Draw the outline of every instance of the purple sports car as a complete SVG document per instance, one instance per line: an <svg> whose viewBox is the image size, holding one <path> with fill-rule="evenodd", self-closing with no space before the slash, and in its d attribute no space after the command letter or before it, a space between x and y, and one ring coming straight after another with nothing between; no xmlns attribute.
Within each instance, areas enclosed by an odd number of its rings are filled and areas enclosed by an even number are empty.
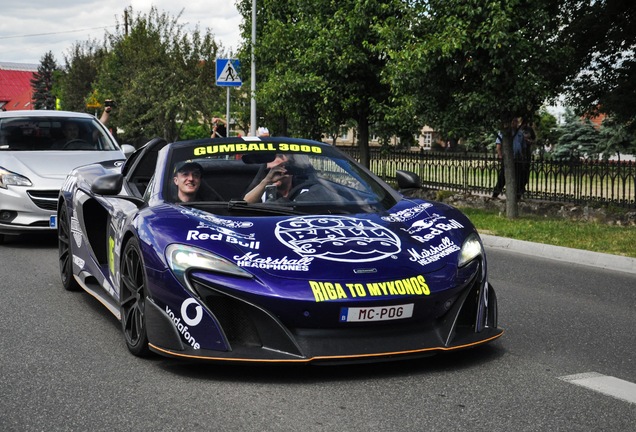
<svg viewBox="0 0 636 432"><path fill-rule="evenodd" d="M435 202L407 198L333 146L314 141L280 137L265 138L247 137L174 142L155 138L125 160L98 163L77 168L68 175L58 200L59 265L63 284L67 290L83 289L103 303L121 322L125 341L132 354L143 357L154 353L177 358L238 362L300 363L374 361L430 355L438 352L466 348L496 340L504 331L497 327L497 302L494 288L488 283L486 259L481 240L471 222L455 208ZM399 188L417 187L420 179L413 173L397 171Z"/></svg>

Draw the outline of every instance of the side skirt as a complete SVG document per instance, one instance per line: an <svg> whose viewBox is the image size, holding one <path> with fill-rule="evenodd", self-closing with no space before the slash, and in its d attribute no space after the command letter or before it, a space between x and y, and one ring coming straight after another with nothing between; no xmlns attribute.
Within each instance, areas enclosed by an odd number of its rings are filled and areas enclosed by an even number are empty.
<svg viewBox="0 0 636 432"><path fill-rule="evenodd" d="M83 280L79 276L74 274L73 275L78 283L85 291L96 299L101 303L119 320L121 320L121 315L119 305L115 303L111 297L107 295L104 291L98 284L94 283L89 283L85 282L88 278Z"/></svg>

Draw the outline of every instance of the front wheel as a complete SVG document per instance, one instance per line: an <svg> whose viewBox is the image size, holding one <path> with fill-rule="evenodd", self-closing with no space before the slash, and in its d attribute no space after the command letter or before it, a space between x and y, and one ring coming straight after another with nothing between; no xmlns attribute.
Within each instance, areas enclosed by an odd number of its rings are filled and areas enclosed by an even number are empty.
<svg viewBox="0 0 636 432"><path fill-rule="evenodd" d="M121 280L120 305L122 329L128 349L134 355L140 357L146 357L151 354L148 343L145 312L146 286L144 266L141 252L138 241L133 238L125 246L121 263Z"/></svg>

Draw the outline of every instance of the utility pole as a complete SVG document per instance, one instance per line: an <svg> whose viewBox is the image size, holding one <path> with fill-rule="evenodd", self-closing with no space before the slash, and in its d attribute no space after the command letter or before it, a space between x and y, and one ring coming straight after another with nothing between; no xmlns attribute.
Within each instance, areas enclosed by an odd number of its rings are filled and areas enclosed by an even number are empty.
<svg viewBox="0 0 636 432"><path fill-rule="evenodd" d="M124 11L124 33L127 38L128 35L128 11L127 7Z"/></svg>
<svg viewBox="0 0 636 432"><path fill-rule="evenodd" d="M256 89L256 76L255 55L256 31L256 0L252 0L252 24L251 47L251 94L250 117L250 136L256 136L256 101L255 97Z"/></svg>

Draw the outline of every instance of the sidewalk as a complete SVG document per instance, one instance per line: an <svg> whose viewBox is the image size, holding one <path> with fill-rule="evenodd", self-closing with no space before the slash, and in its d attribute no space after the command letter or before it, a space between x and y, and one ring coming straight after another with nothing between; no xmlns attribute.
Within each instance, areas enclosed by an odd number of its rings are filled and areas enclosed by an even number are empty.
<svg viewBox="0 0 636 432"><path fill-rule="evenodd" d="M610 270L626 272L636 274L636 258L626 257L563 247L530 242L483 234L480 235L485 247L507 250L523 254L584 265L598 267Z"/></svg>

